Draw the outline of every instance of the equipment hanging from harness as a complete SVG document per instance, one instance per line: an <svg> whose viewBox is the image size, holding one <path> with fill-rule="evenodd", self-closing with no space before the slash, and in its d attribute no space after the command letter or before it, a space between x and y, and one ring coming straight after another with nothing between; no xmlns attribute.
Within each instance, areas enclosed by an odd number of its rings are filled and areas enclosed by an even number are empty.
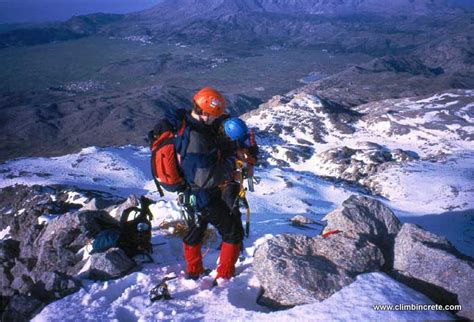
<svg viewBox="0 0 474 322"><path fill-rule="evenodd" d="M245 231L246 237L249 237L250 227L250 209L246 196L246 189L243 184L244 178L244 165L243 161L237 159L236 164L239 170L239 180L240 190L238 195L234 203L234 207L240 207L240 201L246 209L246 222Z"/></svg>
<svg viewBox="0 0 474 322"><path fill-rule="evenodd" d="M195 208L196 202L196 197L191 194L187 199L185 193L182 192L178 194L177 202L180 209L180 213L186 224L186 227L189 228L193 226L196 222L196 212Z"/></svg>
<svg viewBox="0 0 474 322"><path fill-rule="evenodd" d="M246 222L245 233L247 238L249 236L250 228L250 209L246 194L247 190L244 186L244 180L247 180L248 186L248 190L252 192L254 191L254 169L257 160L258 148L255 138L255 134L252 128L250 132L245 122L238 118L235 117L226 119L223 125L223 129L227 137L236 143L237 147L237 158L236 165L238 173L238 179L240 188L239 193L234 202L233 209L240 206L241 202L246 209ZM244 143L248 140L248 144Z"/></svg>

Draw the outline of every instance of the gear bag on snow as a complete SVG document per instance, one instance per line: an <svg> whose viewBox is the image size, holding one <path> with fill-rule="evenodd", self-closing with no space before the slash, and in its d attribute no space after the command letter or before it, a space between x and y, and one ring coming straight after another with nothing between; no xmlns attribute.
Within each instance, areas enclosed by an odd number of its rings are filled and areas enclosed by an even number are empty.
<svg viewBox="0 0 474 322"><path fill-rule="evenodd" d="M92 249L89 254L91 254L103 252L109 249L109 248L118 247L118 241L120 237L120 230L117 226L117 228L111 228L100 231L94 239L92 243Z"/></svg>
<svg viewBox="0 0 474 322"><path fill-rule="evenodd" d="M179 192L184 191L186 187L186 183L180 169L180 155L177 150L176 146L177 140L183 137L186 129L186 122L184 116L179 109L175 115L174 126L168 118L160 119L152 130L147 134L150 141L152 154L151 159L151 164L152 174L160 196L164 196L163 189L170 192Z"/></svg>
<svg viewBox="0 0 474 322"><path fill-rule="evenodd" d="M151 221L153 217L149 207L153 201L141 195L140 202L140 207L129 207L122 212L119 225L113 225L109 228L103 230L98 233L93 240L91 254L103 252L111 248L117 247L120 248L131 258L137 255L143 255L147 257L150 262L154 262L150 255L153 251L151 240ZM130 220L131 215L134 217Z"/></svg>
<svg viewBox="0 0 474 322"><path fill-rule="evenodd" d="M153 260L150 255L153 251L151 240L152 232L151 233L153 215L149 209L149 207L153 201L143 196L140 199L140 207L132 207L125 209L122 213L120 221L120 237L118 241L118 246L125 251L128 256L132 258L137 255L145 255L151 262ZM132 214L133 218L130 218Z"/></svg>

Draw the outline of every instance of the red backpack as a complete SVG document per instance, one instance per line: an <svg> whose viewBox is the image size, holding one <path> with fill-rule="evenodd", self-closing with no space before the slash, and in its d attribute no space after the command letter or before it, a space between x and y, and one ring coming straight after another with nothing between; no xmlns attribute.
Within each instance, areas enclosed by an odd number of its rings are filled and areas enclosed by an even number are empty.
<svg viewBox="0 0 474 322"><path fill-rule="evenodd" d="M176 131L167 119L161 119L156 125L153 130L148 133L151 144L151 149L152 153L151 160L151 167L154 180L161 197L164 196L163 189L170 192L177 192L184 191L187 185L181 170L180 165L181 158L176 148L176 140L183 137L186 127L186 121L183 119L180 126Z"/></svg>

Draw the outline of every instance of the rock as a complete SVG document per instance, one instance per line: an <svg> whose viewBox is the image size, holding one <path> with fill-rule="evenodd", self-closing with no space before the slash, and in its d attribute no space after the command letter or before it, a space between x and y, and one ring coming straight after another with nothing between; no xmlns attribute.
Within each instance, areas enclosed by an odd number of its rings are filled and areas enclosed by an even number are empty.
<svg viewBox="0 0 474 322"><path fill-rule="evenodd" d="M285 144L279 143L277 148L273 149L269 157L278 159L283 155L280 150L285 149L286 161L292 163L296 163L313 157L317 166L313 169L318 175L338 180L342 180L360 185L368 189L373 192L379 192L372 182L372 177L377 174L383 172L388 168L403 166L400 163L414 160L419 158L417 154L413 152L403 150L398 148L393 150L375 143L366 141L356 142L356 146L342 146L336 147L323 151L316 151L312 145L306 148L310 148L303 154L301 150L306 145L295 145L289 142ZM311 121L300 121L292 115L281 115L282 121L289 122L296 120L295 130L307 124ZM272 136L276 136L283 140L287 137L274 132L273 126L267 135ZM338 133L333 129L327 129L333 133ZM315 115L310 115L308 119L313 119ZM335 134L326 134L325 136L330 137ZM339 118L334 124L341 121ZM328 113L328 117L333 114Z"/></svg>
<svg viewBox="0 0 474 322"><path fill-rule="evenodd" d="M454 294L462 308L458 315L474 321L474 299L472 287L474 284L474 262L472 258L462 255L444 238L431 233L413 224L404 224L395 239L394 258L394 269L400 276L403 282L424 293L431 297L439 303L443 300L439 298L440 291L439 288L448 292ZM449 302L444 304L456 304L458 303Z"/></svg>
<svg viewBox="0 0 474 322"><path fill-rule="evenodd" d="M6 307L1 320L4 321L27 321L37 312L44 306L44 303L37 299L31 296L23 295L14 295L11 299Z"/></svg>
<svg viewBox="0 0 474 322"><path fill-rule="evenodd" d="M120 221L121 216L123 211L128 208L132 207L136 207L140 205L139 199L134 195L130 195L126 200L126 201L121 204L117 207L118 206L113 206L106 209L111 215L114 218L119 221Z"/></svg>
<svg viewBox="0 0 474 322"><path fill-rule="evenodd" d="M407 161L411 161L419 159L419 156L414 152L409 151L405 151L401 149L395 149L391 151L392 157L395 160L399 162Z"/></svg>
<svg viewBox="0 0 474 322"><path fill-rule="evenodd" d="M319 169L317 169L320 175L341 179L361 184L364 184L364 180L374 174L383 166L394 160L389 150L378 145L367 142L363 142L359 148L353 149L345 146L330 149L320 153L316 157ZM403 150L398 149L399 153L404 153Z"/></svg>
<svg viewBox="0 0 474 322"><path fill-rule="evenodd" d="M15 264L13 268L11 269L11 273L16 277L18 277L24 275L29 276L32 269L35 263L35 261L34 260L22 259L15 259Z"/></svg>
<svg viewBox="0 0 474 322"><path fill-rule="evenodd" d="M357 275L361 273L379 270L384 262L382 253L376 246L364 239L355 239L344 233L339 233L326 238L319 236L312 238L301 235L279 235L265 242L257 248L253 263L256 274L264 290L264 294L261 299L261 303L275 307L288 307L301 304L324 300L346 285L352 283Z"/></svg>
<svg viewBox="0 0 474 322"><path fill-rule="evenodd" d="M81 287L81 283L68 275L56 272L44 272L41 277L40 283L42 287L45 294L42 296L46 296L50 300L54 300L59 299L75 292Z"/></svg>
<svg viewBox="0 0 474 322"><path fill-rule="evenodd" d="M5 289L9 288L10 285L13 280L13 277L7 268L0 266L0 295L3 295Z"/></svg>
<svg viewBox="0 0 474 322"><path fill-rule="evenodd" d="M2 261L7 261L15 258L18 257L19 253L19 247L20 243L17 241L12 239L9 239L5 240L0 240L0 258Z"/></svg>
<svg viewBox="0 0 474 322"><path fill-rule="evenodd" d="M127 274L130 270L136 266L136 263L126 255L124 251L118 248L113 248L101 253L93 254L90 259L89 278L95 280L106 280L121 277Z"/></svg>
<svg viewBox="0 0 474 322"><path fill-rule="evenodd" d="M307 217L301 215L297 215L290 219L290 220L292 223L297 224L317 224L317 222Z"/></svg>
<svg viewBox="0 0 474 322"><path fill-rule="evenodd" d="M360 236L367 239L379 247L383 252L386 264L389 269L393 263L393 246L395 237L400 229L401 225L399 220L389 208L379 201L369 197L353 195L343 202L342 206L326 215L323 219L327 221L327 225L322 233L325 233L335 229L352 234L354 236Z"/></svg>
<svg viewBox="0 0 474 322"><path fill-rule="evenodd" d="M10 286L12 289L16 290L21 294L28 294L32 292L34 288L34 283L30 277L26 275L22 275L15 277Z"/></svg>
<svg viewBox="0 0 474 322"><path fill-rule="evenodd" d="M24 258L33 258L37 257L37 247L34 243L43 230L44 226L36 224L31 223L25 227L20 228L21 235L18 236L20 243L20 253L19 257ZM33 215L30 217L36 218L39 216Z"/></svg>
<svg viewBox="0 0 474 322"><path fill-rule="evenodd" d="M82 256L78 255L78 251L86 245L88 241L97 235L100 231L109 227L118 225L118 222L111 217L106 211L80 211L75 213L70 213L63 215L52 221L47 225L35 242L34 248L36 251L38 260L35 269L35 275L38 279L43 272L52 271L74 275L77 273L77 269L76 264L82 260Z"/></svg>
<svg viewBox="0 0 474 322"><path fill-rule="evenodd" d="M0 189L0 230L9 227L13 239L0 241L0 258L2 262L0 269L0 286L1 307L6 309L6 316L14 320L28 320L34 312L28 309L20 311L13 307L9 308L8 303L15 303L24 299L20 297L13 301L13 296L20 294L27 295L32 302L38 301L40 306L68 295L78 290L80 283L72 277L79 273L84 265L84 261L79 251L102 230L115 226L119 223L105 211L91 209L108 207L114 203L123 202L123 199L103 193L90 191L79 191L59 186L37 186L29 187L19 185ZM131 260L118 256L116 271L127 268ZM51 214L59 215L53 219L39 223L39 216L46 216ZM87 207L82 206L81 200L90 200ZM113 277L119 274L111 269Z"/></svg>

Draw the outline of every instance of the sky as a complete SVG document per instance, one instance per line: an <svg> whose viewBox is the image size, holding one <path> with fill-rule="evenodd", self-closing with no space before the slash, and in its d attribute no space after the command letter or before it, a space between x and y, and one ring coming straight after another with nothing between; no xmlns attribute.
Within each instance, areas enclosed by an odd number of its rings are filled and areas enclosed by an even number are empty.
<svg viewBox="0 0 474 322"><path fill-rule="evenodd" d="M148 8L159 2L161 0L0 0L0 23L25 23L67 20L74 15L80 15L98 12L115 13L123 13L136 11Z"/></svg>

